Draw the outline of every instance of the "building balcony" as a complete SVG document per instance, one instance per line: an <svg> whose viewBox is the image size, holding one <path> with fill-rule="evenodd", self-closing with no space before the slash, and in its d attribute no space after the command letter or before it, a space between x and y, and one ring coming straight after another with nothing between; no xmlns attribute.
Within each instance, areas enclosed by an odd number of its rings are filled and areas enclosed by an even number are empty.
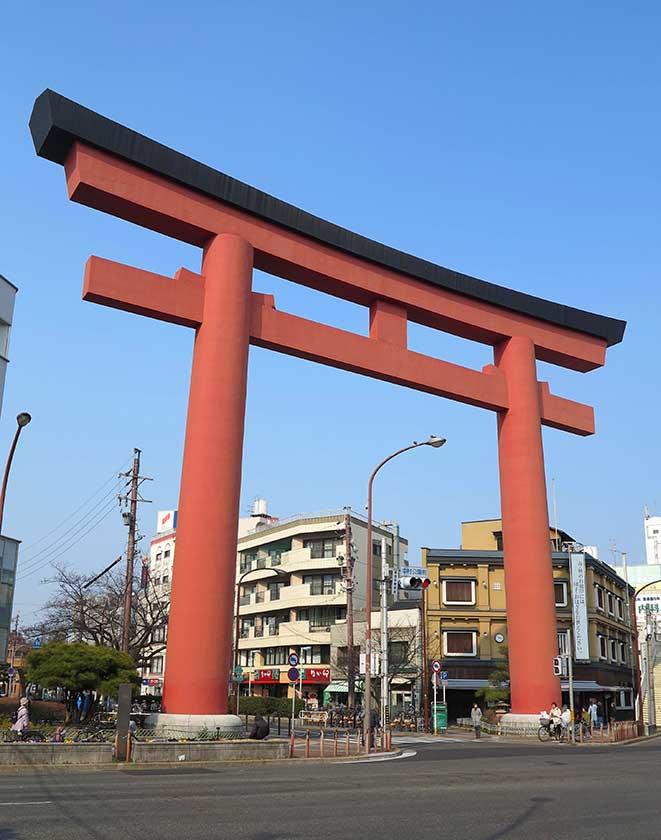
<svg viewBox="0 0 661 840"><path fill-rule="evenodd" d="M267 613L275 610L282 611L303 607L324 606L346 606L346 593L336 586L334 594L324 591L322 585L310 584L297 584L290 586L283 586L277 591L256 593L252 596L245 596L240 599L240 614L245 615L257 613Z"/></svg>
<svg viewBox="0 0 661 840"><path fill-rule="evenodd" d="M240 635L239 649L266 648L273 646L284 646L297 647L303 645L312 645L331 644L331 633L332 625L320 624L317 629L311 631L309 620L301 621L281 622L277 627L273 635L264 631L264 636L258 637L253 627L247 636Z"/></svg>

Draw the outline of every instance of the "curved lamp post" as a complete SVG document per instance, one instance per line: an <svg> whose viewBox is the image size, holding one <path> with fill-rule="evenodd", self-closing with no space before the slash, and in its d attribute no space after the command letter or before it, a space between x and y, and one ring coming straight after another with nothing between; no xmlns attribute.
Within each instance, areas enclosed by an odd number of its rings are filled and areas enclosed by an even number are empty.
<svg viewBox="0 0 661 840"><path fill-rule="evenodd" d="M30 414L26 412L22 412L17 415L17 427L13 441L9 453L4 473L2 485L0 492L0 535L2 532L2 526L4 514L4 509L7 485L11 466L19 437L22 429L29 424L32 418Z"/></svg>
<svg viewBox="0 0 661 840"><path fill-rule="evenodd" d="M364 689L364 719L363 724L365 751L370 753L370 723L371 701L371 655L372 651L371 634L372 590L373 587L372 572L372 494L373 482L376 475L384 465L396 457L408 451L421 446L430 446L434 448L440 448L446 443L446 439L432 434L429 439L421 442L414 442L410 445L396 451L380 462L373 471L368 481L367 530L366 592L365 674ZM383 598L386 593L382 593Z"/></svg>

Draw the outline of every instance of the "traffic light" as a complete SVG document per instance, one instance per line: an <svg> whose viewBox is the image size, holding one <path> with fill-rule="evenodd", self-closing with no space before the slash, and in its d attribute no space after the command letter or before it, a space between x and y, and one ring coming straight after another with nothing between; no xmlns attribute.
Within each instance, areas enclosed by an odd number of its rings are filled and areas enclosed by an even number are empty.
<svg viewBox="0 0 661 840"><path fill-rule="evenodd" d="M410 576L404 576L400 575L398 581L399 589L411 591L414 590L426 590L430 584L430 579L425 576L414 575Z"/></svg>
<svg viewBox="0 0 661 840"><path fill-rule="evenodd" d="M559 676L565 676L565 666L564 657L558 656L553 659L553 669L554 675Z"/></svg>

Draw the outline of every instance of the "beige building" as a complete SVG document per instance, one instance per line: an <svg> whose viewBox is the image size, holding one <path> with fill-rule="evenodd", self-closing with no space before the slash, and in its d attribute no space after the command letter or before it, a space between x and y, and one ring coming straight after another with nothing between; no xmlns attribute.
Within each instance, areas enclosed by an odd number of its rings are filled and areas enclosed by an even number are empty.
<svg viewBox="0 0 661 840"><path fill-rule="evenodd" d="M430 659L440 658L449 675L448 688L449 711L451 716L463 716L470 707L476 689L486 685L489 674L503 657L503 645L507 644L506 587L502 546L502 527L499 519L462 523L462 544L460 549L422 549L422 557L432 583L426 593L428 648ZM574 690L577 707L593 695L607 708L613 703L619 716L632 718L635 657L630 621L633 591L610 567L586 553L585 564L589 660L574 663ZM549 537L552 556L559 653L567 652L568 629L572 627L572 607L568 552L555 550L555 546L574 541L565 533L551 529ZM567 697L568 685L564 679L563 690Z"/></svg>

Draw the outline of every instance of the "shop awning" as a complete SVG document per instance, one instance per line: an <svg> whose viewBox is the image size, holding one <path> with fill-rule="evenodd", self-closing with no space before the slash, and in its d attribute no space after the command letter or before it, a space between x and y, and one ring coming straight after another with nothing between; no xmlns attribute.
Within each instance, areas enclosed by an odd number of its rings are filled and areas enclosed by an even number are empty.
<svg viewBox="0 0 661 840"><path fill-rule="evenodd" d="M324 692L333 693L348 693L348 681L333 681L324 688Z"/></svg>
<svg viewBox="0 0 661 840"><path fill-rule="evenodd" d="M599 684L594 681L585 681L573 680L573 686L574 692L616 692L632 687L630 686L607 686ZM569 684L568 680L561 680L561 687L563 691L569 691Z"/></svg>
<svg viewBox="0 0 661 840"><path fill-rule="evenodd" d="M489 685L488 680L484 679L467 679L463 680L457 679L447 679L447 690L474 690Z"/></svg>

